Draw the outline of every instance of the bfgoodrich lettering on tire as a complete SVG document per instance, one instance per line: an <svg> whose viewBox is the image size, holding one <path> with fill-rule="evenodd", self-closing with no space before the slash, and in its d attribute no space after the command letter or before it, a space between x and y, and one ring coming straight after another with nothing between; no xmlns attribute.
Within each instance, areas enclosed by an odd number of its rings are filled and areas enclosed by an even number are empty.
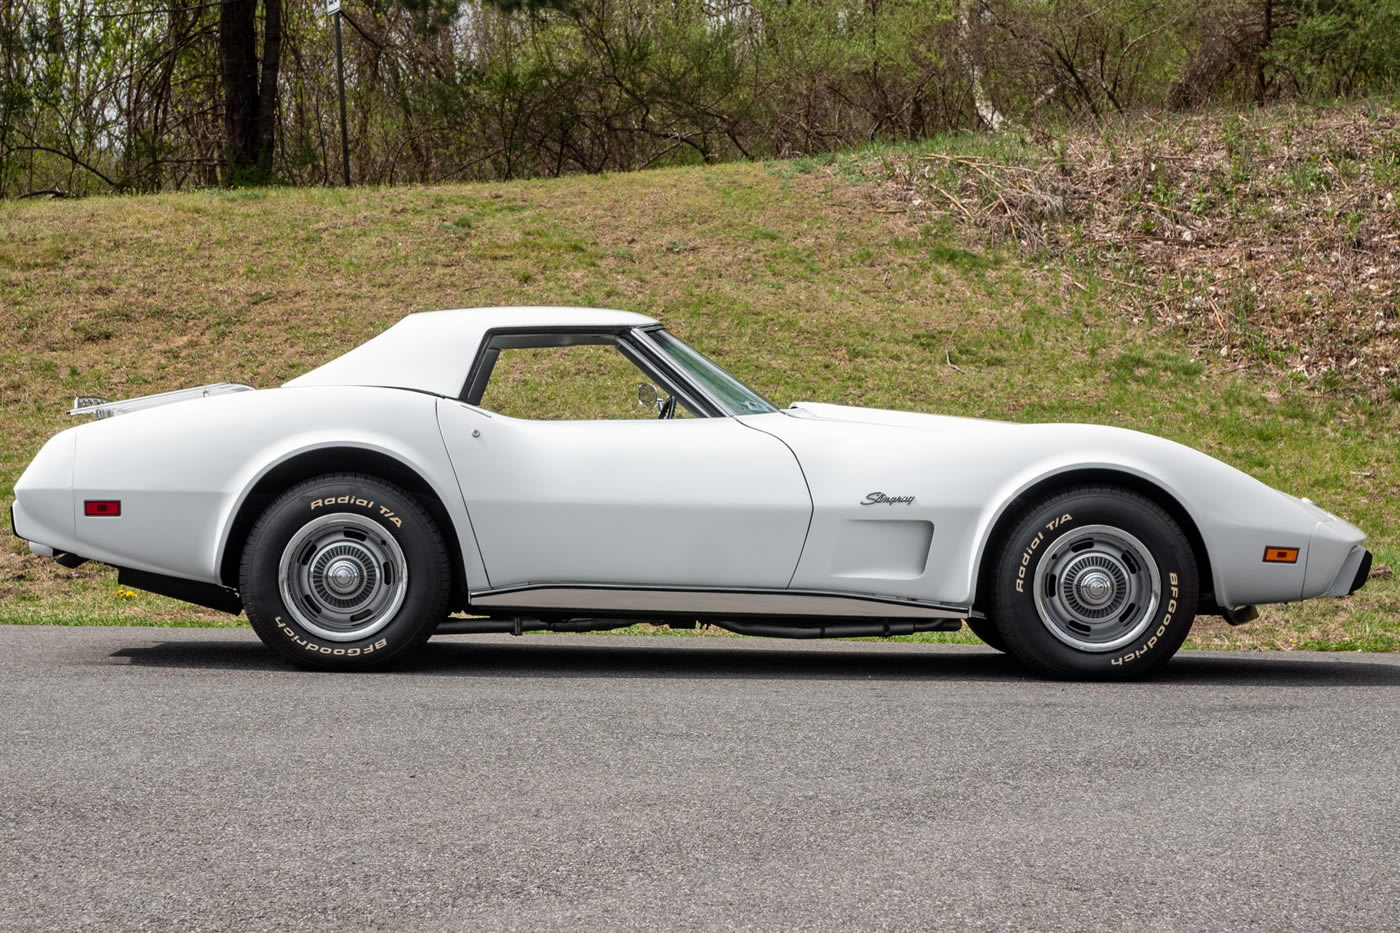
<svg viewBox="0 0 1400 933"><path fill-rule="evenodd" d="M1115 487L1083 487L1066 490L1027 510L1007 537L995 566L989 615L1011 655L1033 670L1054 676L1113 679L1140 676L1164 664L1183 644L1194 618L1198 593L1197 567L1188 541L1177 523L1154 502L1134 492Z"/></svg>
<svg viewBox="0 0 1400 933"><path fill-rule="evenodd" d="M334 474L311 479L290 489L270 505L254 527L245 546L240 573L240 590L251 625L265 644L300 666L323 669L371 669L397 661L421 645L445 613L451 575L442 535L426 511L405 490L377 478L356 474Z"/></svg>

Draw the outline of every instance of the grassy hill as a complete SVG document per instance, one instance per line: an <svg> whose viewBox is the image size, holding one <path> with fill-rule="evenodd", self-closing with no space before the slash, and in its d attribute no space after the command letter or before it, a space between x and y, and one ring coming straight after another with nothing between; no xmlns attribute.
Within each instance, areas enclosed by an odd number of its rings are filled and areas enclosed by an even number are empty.
<svg viewBox="0 0 1400 933"><path fill-rule="evenodd" d="M1091 420L1142 429L1191 444L1288 491L1307 495L1370 531L1380 565L1370 586L1351 600L1267 609L1262 620L1237 630L1201 619L1195 645L1400 650L1400 588L1388 569L1400 562L1400 391L1371 331L1346 332L1369 355L1353 369L1294 365L1309 334L1330 326L1331 306L1309 318L1274 315L1264 331L1233 306L1216 339L1182 314L1164 312L1189 295L1190 265L1163 270L1111 226L1107 196L1089 222L1062 191L1057 206L1026 207L1027 171L1087 172L1105 145L1137 153L1164 132L1148 123L1049 142L1006 137L944 140L914 148L865 151L796 162L730 165L538 181L423 188L206 191L145 197L0 204L0 300L7 337L0 352L0 507L7 507L15 477L46 438L69 423L62 410L76 393L118 398L226 379L271 387L363 341L410 311L491 304L576 304L618 307L652 313L780 404L811 399L1028 421ZM106 568L63 571L8 540L0 546L0 622L210 624L220 618L146 594L125 595ZM1324 112L1375 144L1356 160L1384 166L1396 110L1369 104ZM1347 180L1377 190L1374 214L1351 224L1382 237L1397 230L1392 176L1363 171ZM1245 192L1196 207L1215 244L1260 230L1235 211ZM1167 219L1183 209L1161 201L1195 197L1185 174L1152 199L1123 197L1119 213L1155 244L1133 211L1146 199ZM1258 113L1236 134L1267 136L1299 119L1295 110ZM1268 278L1270 294L1302 301L1311 272ZM1294 243L1296 225L1318 224L1311 208L1280 216L1271 241ZM1256 144L1250 165L1262 187L1269 163ZM1339 188L1307 189L1293 192L1305 207ZM1231 290L1265 278L1262 264L1230 281ZM1268 337L1244 345L1230 335L1257 331ZM1193 131L1222 134L1218 120Z"/></svg>

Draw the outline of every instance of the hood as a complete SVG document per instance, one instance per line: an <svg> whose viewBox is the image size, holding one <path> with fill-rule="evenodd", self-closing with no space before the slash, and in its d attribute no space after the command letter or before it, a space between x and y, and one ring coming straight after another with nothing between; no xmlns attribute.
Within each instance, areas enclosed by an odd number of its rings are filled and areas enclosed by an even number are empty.
<svg viewBox="0 0 1400 933"><path fill-rule="evenodd" d="M783 413L806 420L907 429L918 433L952 435L934 443L952 443L973 464L978 456L1013 460L1012 450L1035 450L1038 456L1026 456L1027 460L1037 460L1046 473L1062 468L1081 467L1127 470L1166 489L1180 499L1180 487L1191 484L1192 478L1209 477L1236 490L1264 491L1304 510L1319 521L1341 521L1308 500L1277 490L1236 468L1201 451L1166 438L1122 427L1076 423L1022 423L797 401Z"/></svg>
<svg viewBox="0 0 1400 933"><path fill-rule="evenodd" d="M927 438L939 452L954 449L973 459L980 455L1006 458L1007 462L1040 459L1046 462L1097 467L1134 466L1129 468L1145 477L1155 476L1158 465L1168 460L1203 467L1206 462L1234 473L1238 471L1202 452L1160 436L1115 426L1065 422L1023 423L798 401L782 413L804 420L907 431ZM1016 454L1035 450L1035 456Z"/></svg>

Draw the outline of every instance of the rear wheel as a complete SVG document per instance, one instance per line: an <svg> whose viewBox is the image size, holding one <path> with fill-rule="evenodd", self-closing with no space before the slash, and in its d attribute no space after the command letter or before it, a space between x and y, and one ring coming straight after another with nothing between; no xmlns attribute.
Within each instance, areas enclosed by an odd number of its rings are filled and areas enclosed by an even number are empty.
<svg viewBox="0 0 1400 933"><path fill-rule="evenodd" d="M1051 676L1114 679L1143 675L1165 663L1180 647L1189 632L1197 604L1198 578L1193 553L1183 531L1164 510L1138 493L1115 487L1084 487L1067 490L1028 510L1006 538L994 571L990 617L1010 654L1032 669Z"/></svg>
<svg viewBox="0 0 1400 933"><path fill-rule="evenodd" d="M445 613L450 584L450 568L441 534L428 514L409 493L383 480L357 474L335 474L312 479L293 487L271 504L255 525L245 546L240 574L240 590L250 622L262 641L299 666L322 669L370 669L392 664L420 646Z"/></svg>

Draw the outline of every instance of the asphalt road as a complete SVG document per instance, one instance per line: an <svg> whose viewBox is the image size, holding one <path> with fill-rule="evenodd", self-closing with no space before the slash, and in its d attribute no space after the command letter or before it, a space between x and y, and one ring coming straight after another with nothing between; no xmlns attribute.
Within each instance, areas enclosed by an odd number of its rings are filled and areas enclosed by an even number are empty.
<svg viewBox="0 0 1400 933"><path fill-rule="evenodd" d="M0 638L0 930L797 930L1400 929L1400 656L1183 653L1158 681L1116 687L1027 680L1003 657L982 649L886 644L596 636L456 637L434 640L420 660L390 675L324 675L292 671L240 630L7 628Z"/></svg>

